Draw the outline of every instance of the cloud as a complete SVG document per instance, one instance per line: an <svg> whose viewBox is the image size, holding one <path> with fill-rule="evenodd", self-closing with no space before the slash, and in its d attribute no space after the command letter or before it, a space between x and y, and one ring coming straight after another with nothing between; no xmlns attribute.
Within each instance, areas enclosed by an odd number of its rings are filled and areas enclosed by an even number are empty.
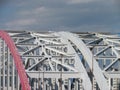
<svg viewBox="0 0 120 90"><path fill-rule="evenodd" d="M19 19L17 20L16 20L9 22L6 23L6 26L14 26L12 27L17 26L22 26L31 25L37 21L34 19Z"/></svg>
<svg viewBox="0 0 120 90"><path fill-rule="evenodd" d="M91 3L89 2L99 1L97 0L68 0L68 4L73 4L86 3Z"/></svg>
<svg viewBox="0 0 120 90"><path fill-rule="evenodd" d="M45 7L36 7L38 8L34 8L30 10L23 10L17 13L19 15L33 15L43 13L47 10L46 9Z"/></svg>
<svg viewBox="0 0 120 90"><path fill-rule="evenodd" d="M46 8L44 7L39 7L35 9L34 13L42 12L46 11Z"/></svg>
<svg viewBox="0 0 120 90"><path fill-rule="evenodd" d="M113 3L113 0L109 0L109 2L106 0L40 0L32 1L34 0L19 1L19 3L15 0L14 1L14 3L9 1L8 5L4 6L4 8L2 8L0 15L0 28L9 29L20 29L37 30L35 31L40 30L65 30L69 31L73 30L78 31L86 30L91 31L99 30L100 31L105 31L105 29L109 31L110 30L114 30L112 29L118 30L118 28L120 28L119 22L120 24L120 13L118 7L116 6L119 1L119 0L115 3L115 0ZM116 27L117 25L117 29Z"/></svg>
<svg viewBox="0 0 120 90"><path fill-rule="evenodd" d="M0 0L0 5L5 5L7 2L7 0Z"/></svg>
<svg viewBox="0 0 120 90"><path fill-rule="evenodd" d="M113 28L108 25L81 25L83 26L75 27L69 27L63 26L54 28L53 30L56 31L65 31L78 32L106 32L117 33L119 32L119 28L113 29L115 28ZM119 23L119 25L120 25L120 24ZM113 31L114 31L115 32L113 32Z"/></svg>

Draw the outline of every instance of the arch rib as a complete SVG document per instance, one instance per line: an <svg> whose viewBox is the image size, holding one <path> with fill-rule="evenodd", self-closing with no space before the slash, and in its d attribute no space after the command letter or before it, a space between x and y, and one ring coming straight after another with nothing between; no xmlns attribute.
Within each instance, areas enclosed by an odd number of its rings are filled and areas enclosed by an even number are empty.
<svg viewBox="0 0 120 90"><path fill-rule="evenodd" d="M100 89L101 90L109 90L109 88L107 84L107 81L104 76L96 61L89 49L88 49L81 39L80 39L75 35L71 33L67 32L61 32L62 35L67 39L72 41L77 47L81 52L83 55L85 59L88 63L89 66L92 70L92 59L94 62L93 70L94 68L93 73Z"/></svg>
<svg viewBox="0 0 120 90"><path fill-rule="evenodd" d="M76 58L75 57L76 61L75 63L76 69L80 72L79 75L80 77L83 81L83 88L86 90L92 90L92 85L90 81L90 78L89 78L87 73L82 63L80 58L79 57L77 53L76 54L75 51L70 43L71 42L68 42L66 37L65 37L63 33L62 35L59 31L58 35L59 33L60 35L63 39L65 44L66 42L68 46L69 44L69 47L72 53L75 53Z"/></svg>
<svg viewBox="0 0 120 90"><path fill-rule="evenodd" d="M13 41L9 35L4 31L0 31L0 37L4 40L8 47L10 51L12 56L13 56L14 62L16 66L16 70L17 69L20 80L21 86L22 86L22 90L30 90L30 88L27 76L25 72L25 70L21 59L19 54Z"/></svg>

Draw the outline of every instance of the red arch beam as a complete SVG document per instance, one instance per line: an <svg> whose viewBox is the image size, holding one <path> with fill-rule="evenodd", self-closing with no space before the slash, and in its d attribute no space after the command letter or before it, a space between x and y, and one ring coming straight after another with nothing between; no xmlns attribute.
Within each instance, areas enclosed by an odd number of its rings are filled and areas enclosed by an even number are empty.
<svg viewBox="0 0 120 90"><path fill-rule="evenodd" d="M30 87L28 79L26 74L25 71L22 61L16 47L11 37L4 31L0 31L0 38L2 38L4 40L8 47L10 51L12 56L13 56L14 62L19 76L21 85L22 86L22 90L31 90Z"/></svg>

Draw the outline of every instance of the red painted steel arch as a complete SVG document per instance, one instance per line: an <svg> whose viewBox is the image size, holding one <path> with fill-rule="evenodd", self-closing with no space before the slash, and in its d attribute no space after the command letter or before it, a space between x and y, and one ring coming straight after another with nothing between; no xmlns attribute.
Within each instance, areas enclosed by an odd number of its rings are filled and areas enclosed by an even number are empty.
<svg viewBox="0 0 120 90"><path fill-rule="evenodd" d="M12 56L13 56L14 62L16 66L17 71L20 79L21 87L22 85L22 90L31 90L30 87L28 79L26 74L25 71L22 61L16 47L13 41L9 35L4 31L0 31L0 38L2 38L4 40L8 47L10 51Z"/></svg>

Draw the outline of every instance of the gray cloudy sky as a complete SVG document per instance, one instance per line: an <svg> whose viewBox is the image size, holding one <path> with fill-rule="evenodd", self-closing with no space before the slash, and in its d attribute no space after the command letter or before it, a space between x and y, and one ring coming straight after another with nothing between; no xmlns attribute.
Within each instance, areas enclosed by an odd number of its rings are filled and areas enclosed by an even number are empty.
<svg viewBox="0 0 120 90"><path fill-rule="evenodd" d="M62 30L69 31L103 31L116 32L120 32L120 0L0 0L0 29L9 30L21 30L48 31L64 31Z"/></svg>

